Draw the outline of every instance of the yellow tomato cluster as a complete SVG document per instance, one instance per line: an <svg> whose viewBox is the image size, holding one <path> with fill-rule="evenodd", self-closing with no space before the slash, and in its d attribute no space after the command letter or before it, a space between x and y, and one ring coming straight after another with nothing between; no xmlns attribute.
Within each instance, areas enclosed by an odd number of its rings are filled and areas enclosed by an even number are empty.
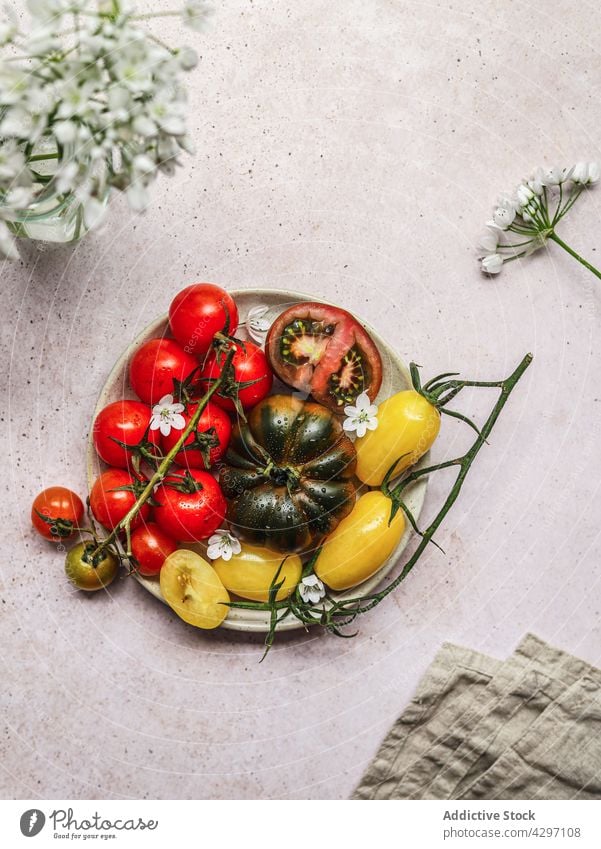
<svg viewBox="0 0 601 849"><path fill-rule="evenodd" d="M379 489L365 493L359 498L349 516L342 520L323 545L315 565L315 571L319 578L333 590L350 589L366 580L378 571L394 551L403 536L406 524L402 510L398 510L391 522L392 500ZM378 424L376 430L369 430L354 443L357 453L357 477L367 486L380 487L389 472L392 478L415 463L430 449L440 430L440 412L423 395L412 389L399 392L382 402L378 408Z"/></svg>
<svg viewBox="0 0 601 849"><path fill-rule="evenodd" d="M255 602L267 602L275 577L282 584L275 597L278 602L292 595L302 576L302 562L297 554L285 556L267 548L243 544L240 553L232 555L230 560L219 559L211 565L198 554L187 550L178 550L166 558L160 574L160 587L165 600L184 621L203 629L217 628L229 612L230 593ZM341 521L322 546L314 566L316 575L333 591L346 590L358 585L376 573L393 553L405 532L406 524L404 513L399 509L391 520L392 500L380 489L372 489L359 498L350 514ZM431 447L440 430L440 412L416 390L405 390L394 395L379 405L377 428L356 439L357 463L356 476L369 487L380 487L387 475L394 477L420 459Z"/></svg>

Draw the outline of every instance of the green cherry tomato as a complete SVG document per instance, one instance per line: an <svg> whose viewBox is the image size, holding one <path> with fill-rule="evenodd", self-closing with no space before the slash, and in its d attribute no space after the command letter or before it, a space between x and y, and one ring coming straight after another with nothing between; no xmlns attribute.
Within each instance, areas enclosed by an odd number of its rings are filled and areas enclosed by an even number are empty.
<svg viewBox="0 0 601 849"><path fill-rule="evenodd" d="M74 546L67 554L65 564L65 571L68 578L74 586L81 590L92 592L107 587L114 579L118 572L118 560L111 552L105 551L96 556L92 556L97 544L92 542L81 543Z"/></svg>

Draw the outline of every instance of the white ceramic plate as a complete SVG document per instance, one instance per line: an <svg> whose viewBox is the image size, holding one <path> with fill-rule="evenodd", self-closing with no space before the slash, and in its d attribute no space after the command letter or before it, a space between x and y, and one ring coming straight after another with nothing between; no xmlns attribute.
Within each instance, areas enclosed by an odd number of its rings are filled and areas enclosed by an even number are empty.
<svg viewBox="0 0 601 849"><path fill-rule="evenodd" d="M162 316L144 329L118 359L100 393L93 418L108 404L123 397L135 397L128 384L128 363L136 349L147 340L165 335L167 328L167 316ZM250 310L260 305L269 306L269 311L265 317L272 323L285 308L295 303L305 301L324 301L313 296L293 291L257 289L230 290L237 303L241 325L245 320ZM383 364L383 377L382 386L376 402L382 401L394 393L410 386L410 378L408 369L391 347L368 325L363 322L379 350ZM391 571L410 538L411 531L409 524L397 548L377 573L363 583L347 591L331 594L338 599L362 597L374 591ZM263 611L232 609L221 627L241 631L266 632L269 628L269 614ZM415 518L419 517L423 506L427 485L427 478L422 478L405 491L405 501ZM87 455L87 472L90 486L104 467L96 454L90 433ZM158 580L135 575L137 581L157 598L164 602ZM291 615L281 623L278 630L292 630L305 626ZM184 546L192 548L204 553L202 546ZM244 328L240 328L237 335L244 337ZM420 461L420 465L427 463L427 455ZM274 391L279 391L276 383Z"/></svg>

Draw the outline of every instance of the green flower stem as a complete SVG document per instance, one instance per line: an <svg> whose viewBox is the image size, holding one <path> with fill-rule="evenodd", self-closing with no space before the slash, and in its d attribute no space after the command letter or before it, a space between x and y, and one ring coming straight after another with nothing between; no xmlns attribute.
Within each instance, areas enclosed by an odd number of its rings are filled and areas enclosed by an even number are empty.
<svg viewBox="0 0 601 849"><path fill-rule="evenodd" d="M129 20L134 21L139 21L150 20L162 17L181 17L181 10L165 10L165 11L146 13L135 14L129 16Z"/></svg>
<svg viewBox="0 0 601 849"><path fill-rule="evenodd" d="M177 455L188 437L196 427L201 416L211 398L218 390L223 382L229 375L231 364L235 352L233 348L225 358L220 376L215 380L198 404L198 406L179 439L163 459L132 507L121 521L93 552L94 556L98 554L115 540L119 532L125 530L127 541L127 556L131 556L130 543L130 533L131 523L143 505L151 496L156 485L162 482Z"/></svg>
<svg viewBox="0 0 601 849"><path fill-rule="evenodd" d="M45 160L54 159L58 158L58 152L52 152L54 153L42 154L31 155L28 159L29 162L41 161Z"/></svg>
<svg viewBox="0 0 601 849"><path fill-rule="evenodd" d="M548 238L556 243L596 276L601 280L601 272L597 269L562 240L555 232L551 232L548 236Z"/></svg>
<svg viewBox="0 0 601 849"><path fill-rule="evenodd" d="M582 186L575 190L572 194L562 209L561 209L557 220L560 221L571 208L579 198L583 191L583 187Z"/></svg>

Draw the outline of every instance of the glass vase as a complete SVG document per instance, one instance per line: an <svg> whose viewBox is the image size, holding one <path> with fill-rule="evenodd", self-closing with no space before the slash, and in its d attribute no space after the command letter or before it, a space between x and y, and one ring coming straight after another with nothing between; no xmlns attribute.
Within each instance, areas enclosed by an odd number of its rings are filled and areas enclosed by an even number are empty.
<svg viewBox="0 0 601 849"><path fill-rule="evenodd" d="M76 243L88 232L85 222L82 205L73 192L57 192L54 179L60 160L56 145L52 140L42 139L32 152L28 160L30 165L39 181L34 183L37 194L34 200L27 209L16 212L4 213L2 217L17 238L30 240L41 248L48 244ZM69 151L64 151L63 157L68 158Z"/></svg>

